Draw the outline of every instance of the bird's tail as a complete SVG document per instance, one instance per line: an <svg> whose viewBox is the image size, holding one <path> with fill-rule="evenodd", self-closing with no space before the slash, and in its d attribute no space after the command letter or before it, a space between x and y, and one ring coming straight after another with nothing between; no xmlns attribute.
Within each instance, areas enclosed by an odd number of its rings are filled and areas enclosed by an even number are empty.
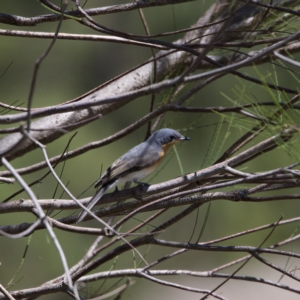
<svg viewBox="0 0 300 300"><path fill-rule="evenodd" d="M91 210L96 203L98 202L109 187L110 186L104 186L95 194L87 205L86 208L89 210ZM86 210L82 210L80 213L76 222L76 224L80 222L85 218L88 213Z"/></svg>

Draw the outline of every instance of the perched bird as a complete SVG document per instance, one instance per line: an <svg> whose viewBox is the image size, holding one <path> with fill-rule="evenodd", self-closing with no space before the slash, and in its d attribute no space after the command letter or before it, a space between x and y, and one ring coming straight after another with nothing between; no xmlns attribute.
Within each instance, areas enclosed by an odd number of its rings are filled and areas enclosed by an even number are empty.
<svg viewBox="0 0 300 300"><path fill-rule="evenodd" d="M151 173L161 162L170 147L180 141L189 140L191 139L172 129L166 128L165 129L161 129L152 134L147 140L131 149L123 155L112 164L95 184L95 188L101 187L95 195L90 201L86 207L90 210L101 198L106 191L120 183L133 181L134 183L141 184L139 181ZM82 211L79 215L76 223L81 222L85 217L87 213L86 211Z"/></svg>

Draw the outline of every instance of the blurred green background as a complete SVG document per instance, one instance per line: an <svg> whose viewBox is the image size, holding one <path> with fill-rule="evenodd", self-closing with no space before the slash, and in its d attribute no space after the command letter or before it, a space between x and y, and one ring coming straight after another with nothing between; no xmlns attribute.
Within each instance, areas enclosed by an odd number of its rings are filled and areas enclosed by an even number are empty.
<svg viewBox="0 0 300 300"><path fill-rule="evenodd" d="M151 57L151 51L146 48L114 43L57 40L54 47L41 66L39 73L33 101L35 107L54 105L75 98ZM0 283L6 286L20 266L27 242L29 246L23 266L15 278L11 290L33 287L62 274L61 262L55 247L45 231L34 232L29 244L29 238L13 240L2 237L0 251ZM177 148L184 173L193 172L211 164L216 157L210 156L219 150L220 154L248 128L255 124L235 115L230 129L224 125L213 152L211 143L219 120L219 115L167 113L164 125L181 131L185 135L191 137L191 141ZM2 102L26 107L35 61L49 46L51 40L0 36L0 86ZM214 201L212 207L202 241L210 240L278 220L283 213L285 219L298 216L300 206L297 201L282 201L266 203L235 203L227 201ZM62 179L74 195L84 197L93 195L95 189L91 188L81 195L100 175L101 168L105 169L117 158L133 146L143 141L147 129L143 127L125 138L97 150L93 150L66 162L63 172ZM273 101L269 93L263 88L241 80L231 74L209 85L192 98L190 102L191 106L233 106L228 98L241 102L244 93L251 89L248 101ZM100 140L124 128L137 120L149 111L151 97L142 97L115 112L80 129L69 149L74 149L92 141ZM214 1L201 0L182 4L152 8L144 10L152 34L176 30L189 27L201 16ZM190 251L179 258L162 263L159 268L172 268L208 270L237 257L231 254ZM188 294L189 299L199 299L199 295L156 285L140 279L126 293L125 299L181 299ZM144 34L138 12L134 11L94 17L98 22L110 28L136 34ZM55 230L71 266L77 262L91 244L95 237L67 233ZM200 231L206 211L206 205L200 208L198 216L194 213L168 230L159 238L189 242L196 220L196 237ZM267 77L270 82L277 80L280 85L294 89L298 88L298 76L271 64L266 64L255 69L251 67L243 69L248 75ZM0 12L27 17L50 13L36 1L9 0L0 2ZM249 166L244 166L243 170L256 172L286 165L295 161L295 157L282 150L277 150L261 157ZM181 175L178 160L172 151L161 168L146 180L150 183L158 183ZM220 290L231 299L247 299L254 299L244 291L253 288L252 284L232 281ZM177 277L164 279L204 289L214 288L220 280ZM53 198L57 182L49 176L33 189L39 199ZM38 149L11 162L15 168L28 166L43 160L42 152ZM254 262L242 272L277 281L281 274L269 274L270 270ZM224 243L230 245L249 245L258 246L266 236L266 231ZM9 214L0 218L0 225L17 224L34 221L32 214ZM62 24L61 32L69 33L98 34L69 19ZM18 27L1 24L2 29L54 32L58 24L54 22L31 27ZM49 157L61 154L73 132L46 146ZM257 299L282 299L282 291L264 286L259 286ZM293 224L278 229L267 243L275 242L297 232L297 225ZM145 259L150 262L173 250L153 247L149 250L147 246L138 249L143 254L148 253ZM129 252L118 259L115 268L134 268L133 253ZM180 207L169 211L154 221L145 229L150 230L184 208ZM20 188L17 183L11 186L1 185L1 194L4 199ZM106 6L127 2L88 1L86 7ZM39 178L46 170L24 176L27 183ZM68 199L59 187L54 197ZM98 283L93 283L83 291L87 293L98 287ZM98 270L108 270L112 266L110 261ZM145 213L138 216L136 223L150 215ZM56 299L70 299L65 294L57 294ZM16 198L29 198L24 192ZM171 42L181 36L165 38ZM40 299L55 299L52 295ZM297 140L293 152L297 154ZM75 8L70 1L68 9ZM281 257L276 263L285 263ZM72 213L63 212L58 217ZM224 144L223 137L229 135ZM98 226L91 221L88 225ZM159 95L157 99L163 99L163 95ZM281 283L289 283L286 278ZM61 1L52 1L58 5ZM129 229L128 225L121 230ZM288 264L293 265L292 259Z"/></svg>

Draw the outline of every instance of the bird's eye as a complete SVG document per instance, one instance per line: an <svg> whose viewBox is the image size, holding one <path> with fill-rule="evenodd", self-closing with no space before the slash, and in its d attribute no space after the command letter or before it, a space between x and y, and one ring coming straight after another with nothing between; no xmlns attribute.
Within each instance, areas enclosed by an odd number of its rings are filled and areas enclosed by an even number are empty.
<svg viewBox="0 0 300 300"><path fill-rule="evenodd" d="M171 141L175 140L175 136L171 135L170 138Z"/></svg>

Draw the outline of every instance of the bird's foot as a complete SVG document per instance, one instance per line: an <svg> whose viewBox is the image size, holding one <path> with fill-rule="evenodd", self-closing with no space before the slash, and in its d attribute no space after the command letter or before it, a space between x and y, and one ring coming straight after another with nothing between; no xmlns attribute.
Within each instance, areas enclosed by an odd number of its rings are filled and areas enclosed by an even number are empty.
<svg viewBox="0 0 300 300"><path fill-rule="evenodd" d="M143 182L136 181L135 183L140 187L144 189L149 189L147 188L151 185L150 184Z"/></svg>
<svg viewBox="0 0 300 300"><path fill-rule="evenodd" d="M134 195L135 193L135 198L140 201L144 200L143 199L143 195L148 192L147 191L150 185L148 183L138 182L134 182L139 185L135 188Z"/></svg>

